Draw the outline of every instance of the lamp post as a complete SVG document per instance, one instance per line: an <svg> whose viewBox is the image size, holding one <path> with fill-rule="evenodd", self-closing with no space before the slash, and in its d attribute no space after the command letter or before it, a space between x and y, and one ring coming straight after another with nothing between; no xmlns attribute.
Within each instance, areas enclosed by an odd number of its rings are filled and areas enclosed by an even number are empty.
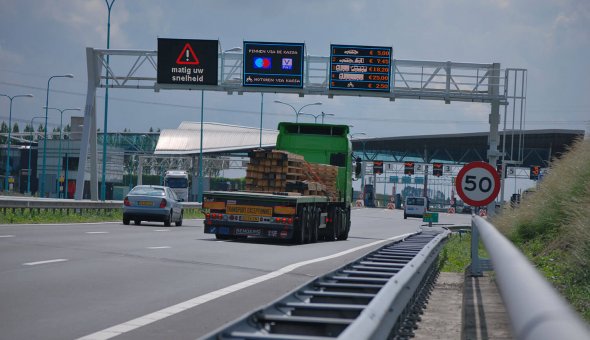
<svg viewBox="0 0 590 340"><path fill-rule="evenodd" d="M107 145L108 107L109 82L108 73L110 55L107 54L106 61L107 76L105 82L105 101L104 124L103 138L102 169L101 198L102 201L105 201L106 197L106 173ZM107 50L110 49L110 28L111 10L115 0L110 0L112 1L105 0L107 7L108 11L107 34Z"/></svg>
<svg viewBox="0 0 590 340"><path fill-rule="evenodd" d="M34 127L34 120L38 118L45 118L42 116L36 116L31 119L31 125L30 123L31 131L31 139L29 145L28 163L27 182L27 192L30 196L31 194L30 186L31 172L32 172L31 163L32 146Z"/></svg>
<svg viewBox="0 0 590 340"><path fill-rule="evenodd" d="M305 108L305 107L315 105L323 105L321 104L323 103L319 102L303 105L298 111L293 105L277 100L276 100L273 102L286 105L292 108L294 111L296 115L296 122L298 122L298 116L303 113L300 112Z"/></svg>
<svg viewBox="0 0 590 340"><path fill-rule="evenodd" d="M49 109L56 110L60 112L60 122L59 137L58 166L57 171L58 181L61 176L61 163L62 163L61 159L62 143L62 139L63 113L66 111L81 111L81 109L79 108L70 108L62 109L50 107L47 108L45 107L43 108ZM58 193L58 197L61 197L61 193L59 191Z"/></svg>
<svg viewBox="0 0 590 340"><path fill-rule="evenodd" d="M47 126L49 102L48 100L49 96L50 81L54 78L74 78L73 74L67 74L63 75L58 75L52 76L48 79L47 86L46 98L45 113L45 122L44 137L43 150L42 167L42 171L40 187L40 194L43 198L45 191L45 183L46 165L47 131Z"/></svg>
<svg viewBox="0 0 590 340"><path fill-rule="evenodd" d="M305 113L301 113L300 115L306 115L314 117L314 123L318 124L317 123L317 120L321 115L322 119L321 123L324 124L324 117L327 116L334 116L334 114L330 114L330 113L327 114L323 112L322 113L317 115Z"/></svg>
<svg viewBox="0 0 590 340"><path fill-rule="evenodd" d="M31 94L17 95L11 96L4 94L0 94L0 96L6 97L10 100L9 119L8 133L7 148L7 152L5 178L5 186L4 191L8 191L9 186L10 166L10 158L11 138L12 124L11 120L12 114L12 104L14 98L23 97L33 97L33 95Z"/></svg>

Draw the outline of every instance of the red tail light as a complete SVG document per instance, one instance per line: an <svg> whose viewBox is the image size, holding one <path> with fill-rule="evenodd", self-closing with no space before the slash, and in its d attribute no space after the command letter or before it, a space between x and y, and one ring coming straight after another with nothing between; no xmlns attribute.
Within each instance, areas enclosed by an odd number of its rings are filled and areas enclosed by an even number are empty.
<svg viewBox="0 0 590 340"><path fill-rule="evenodd" d="M211 216L208 212L206 215L205 213L205 218L208 219L210 219Z"/></svg>
<svg viewBox="0 0 590 340"><path fill-rule="evenodd" d="M293 218L289 218L288 220L288 224L293 224Z"/></svg>
<svg viewBox="0 0 590 340"><path fill-rule="evenodd" d="M167 204L167 203L166 199L162 199L159 206L161 208L165 208Z"/></svg>
<svg viewBox="0 0 590 340"><path fill-rule="evenodd" d="M128 198L129 197L125 197L124 200L124 206L131 206L131 204Z"/></svg>

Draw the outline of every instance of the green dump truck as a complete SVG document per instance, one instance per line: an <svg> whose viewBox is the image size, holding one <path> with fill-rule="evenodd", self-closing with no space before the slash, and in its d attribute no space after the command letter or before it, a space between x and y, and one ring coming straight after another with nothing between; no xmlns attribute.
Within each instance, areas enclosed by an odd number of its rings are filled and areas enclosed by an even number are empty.
<svg viewBox="0 0 590 340"><path fill-rule="evenodd" d="M294 123L283 122L278 125L279 132L275 151L253 151L246 177L247 190L238 192L209 191L203 194L203 208L205 212L204 233L215 234L218 239L234 239L250 237L256 237L288 240L298 244L318 241L347 240L350 227L350 214L352 195L352 152L349 137L349 127L345 125Z"/></svg>

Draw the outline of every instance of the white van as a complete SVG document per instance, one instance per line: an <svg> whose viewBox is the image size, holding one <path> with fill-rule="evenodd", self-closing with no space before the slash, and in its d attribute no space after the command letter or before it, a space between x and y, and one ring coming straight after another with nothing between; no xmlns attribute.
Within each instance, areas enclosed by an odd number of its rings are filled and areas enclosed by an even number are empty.
<svg viewBox="0 0 590 340"><path fill-rule="evenodd" d="M404 208L404 219L407 219L408 216L413 217L423 217L424 213L427 212L428 206L427 197L406 197Z"/></svg>

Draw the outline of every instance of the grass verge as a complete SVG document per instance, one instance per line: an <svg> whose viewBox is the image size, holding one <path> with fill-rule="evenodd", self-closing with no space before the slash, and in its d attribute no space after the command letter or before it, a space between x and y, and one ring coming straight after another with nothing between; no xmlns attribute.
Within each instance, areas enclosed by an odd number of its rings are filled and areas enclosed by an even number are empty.
<svg viewBox="0 0 590 340"><path fill-rule="evenodd" d="M70 223L101 222L122 221L122 210L102 211L91 211L80 213L76 213L71 210L68 212L64 210L43 210L39 211L32 209L26 209L22 211L18 210L15 211L9 210L0 218L0 224L47 224ZM200 209L184 209L184 219L204 218L204 216Z"/></svg>

